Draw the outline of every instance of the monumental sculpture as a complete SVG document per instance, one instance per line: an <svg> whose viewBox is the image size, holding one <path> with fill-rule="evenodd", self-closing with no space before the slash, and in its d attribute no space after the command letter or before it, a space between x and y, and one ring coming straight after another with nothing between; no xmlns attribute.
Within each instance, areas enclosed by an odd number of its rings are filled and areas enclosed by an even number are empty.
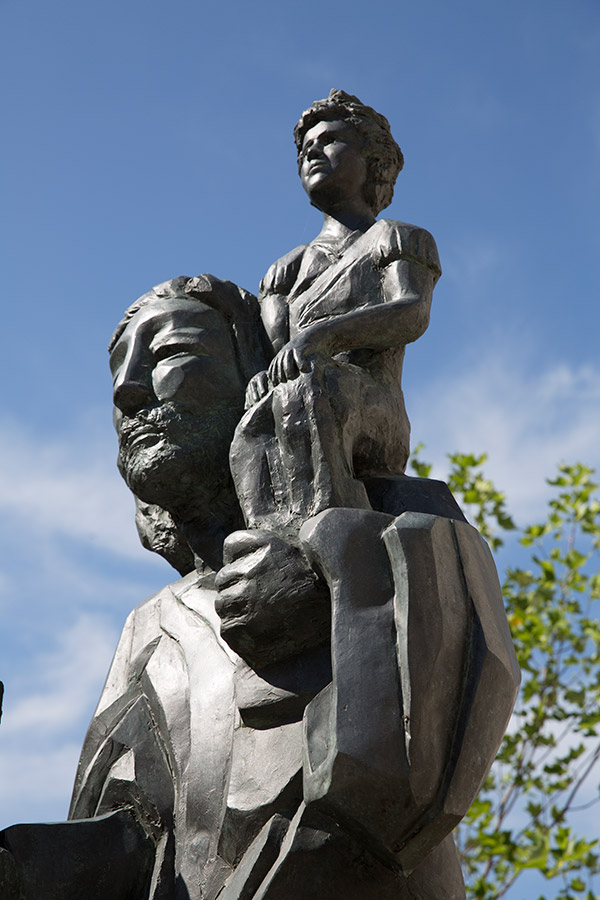
<svg viewBox="0 0 600 900"><path fill-rule="evenodd" d="M94 898L170 900L459 900L466 895L451 832L472 803L504 734L520 679L490 551L441 482L405 476L410 431L400 384L404 347L424 333L440 267L433 237L419 227L375 218L390 201L403 158L384 117L341 90L305 111L295 131L300 176L311 203L324 213L323 229L315 240L277 261L264 277L258 297L211 275L176 278L149 291L128 309L110 344L120 471L136 498L138 531L145 546L165 556L183 576L130 613L81 754L68 823L13 825L0 835L0 882L3 898Z"/></svg>

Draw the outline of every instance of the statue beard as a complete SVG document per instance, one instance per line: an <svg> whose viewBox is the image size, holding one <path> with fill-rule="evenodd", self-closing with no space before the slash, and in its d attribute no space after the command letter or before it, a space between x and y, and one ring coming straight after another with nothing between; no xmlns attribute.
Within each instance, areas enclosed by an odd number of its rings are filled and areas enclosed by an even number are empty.
<svg viewBox="0 0 600 900"><path fill-rule="evenodd" d="M176 520L185 520L212 512L214 507L232 502L233 486L229 468L229 449L235 428L243 411L240 407L223 404L210 409L201 415L181 408L166 401L159 406L140 410L135 417L124 417L119 424L119 445L118 468L134 495L146 503L155 504L169 511Z"/></svg>

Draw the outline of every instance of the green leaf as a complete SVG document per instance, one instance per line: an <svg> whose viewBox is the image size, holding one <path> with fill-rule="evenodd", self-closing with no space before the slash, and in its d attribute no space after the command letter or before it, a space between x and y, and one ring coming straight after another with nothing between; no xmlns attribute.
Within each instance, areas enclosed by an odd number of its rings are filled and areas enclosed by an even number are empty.
<svg viewBox="0 0 600 900"><path fill-rule="evenodd" d="M590 780L599 768L592 765L600 729L600 505L593 470L580 464L561 463L556 476L548 480L553 489L545 519L523 528L517 536L522 548L529 548L529 560L507 569L502 586L507 614L524 678L512 725L499 750L495 765L458 832L468 896L490 900L504 896L511 885L510 896L519 896L516 885L524 870L536 871L552 885L551 896L561 900L600 900L592 879L600 877L597 840L577 833L572 820L572 807L579 797L595 797ZM485 454L450 454L449 483L459 502L469 503L469 516L495 549L514 524L505 506L505 497L484 474Z"/></svg>

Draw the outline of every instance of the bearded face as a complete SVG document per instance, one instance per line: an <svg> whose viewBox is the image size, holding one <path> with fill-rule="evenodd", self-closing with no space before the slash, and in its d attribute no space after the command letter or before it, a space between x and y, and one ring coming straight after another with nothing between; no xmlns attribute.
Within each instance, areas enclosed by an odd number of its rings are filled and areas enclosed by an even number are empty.
<svg viewBox="0 0 600 900"><path fill-rule="evenodd" d="M221 313L197 301L168 299L151 303L137 312L124 329L110 356L114 380L115 425L119 438L118 466L132 492L139 498L175 513L191 505L209 508L230 484L228 452L232 436L243 410L244 383L237 365L230 330Z"/></svg>
<svg viewBox="0 0 600 900"><path fill-rule="evenodd" d="M234 430L242 412L238 407L225 406L209 409L202 418L187 410L180 411L174 403L168 402L159 407L141 409L134 417L122 418L118 427L119 437L118 467L129 487L135 495L146 502L174 511L188 502L192 494L208 503L219 495L229 482L228 453Z"/></svg>

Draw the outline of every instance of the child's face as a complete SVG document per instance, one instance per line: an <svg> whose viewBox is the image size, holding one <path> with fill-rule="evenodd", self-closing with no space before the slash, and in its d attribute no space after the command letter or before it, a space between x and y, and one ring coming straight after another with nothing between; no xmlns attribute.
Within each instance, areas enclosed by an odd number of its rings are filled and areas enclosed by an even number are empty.
<svg viewBox="0 0 600 900"><path fill-rule="evenodd" d="M362 152L362 139L352 125L342 120L321 121L306 132L303 143L300 168L300 175L303 186L310 199L312 204L326 212L332 207L358 200L364 204L364 188L367 176L367 165Z"/></svg>

